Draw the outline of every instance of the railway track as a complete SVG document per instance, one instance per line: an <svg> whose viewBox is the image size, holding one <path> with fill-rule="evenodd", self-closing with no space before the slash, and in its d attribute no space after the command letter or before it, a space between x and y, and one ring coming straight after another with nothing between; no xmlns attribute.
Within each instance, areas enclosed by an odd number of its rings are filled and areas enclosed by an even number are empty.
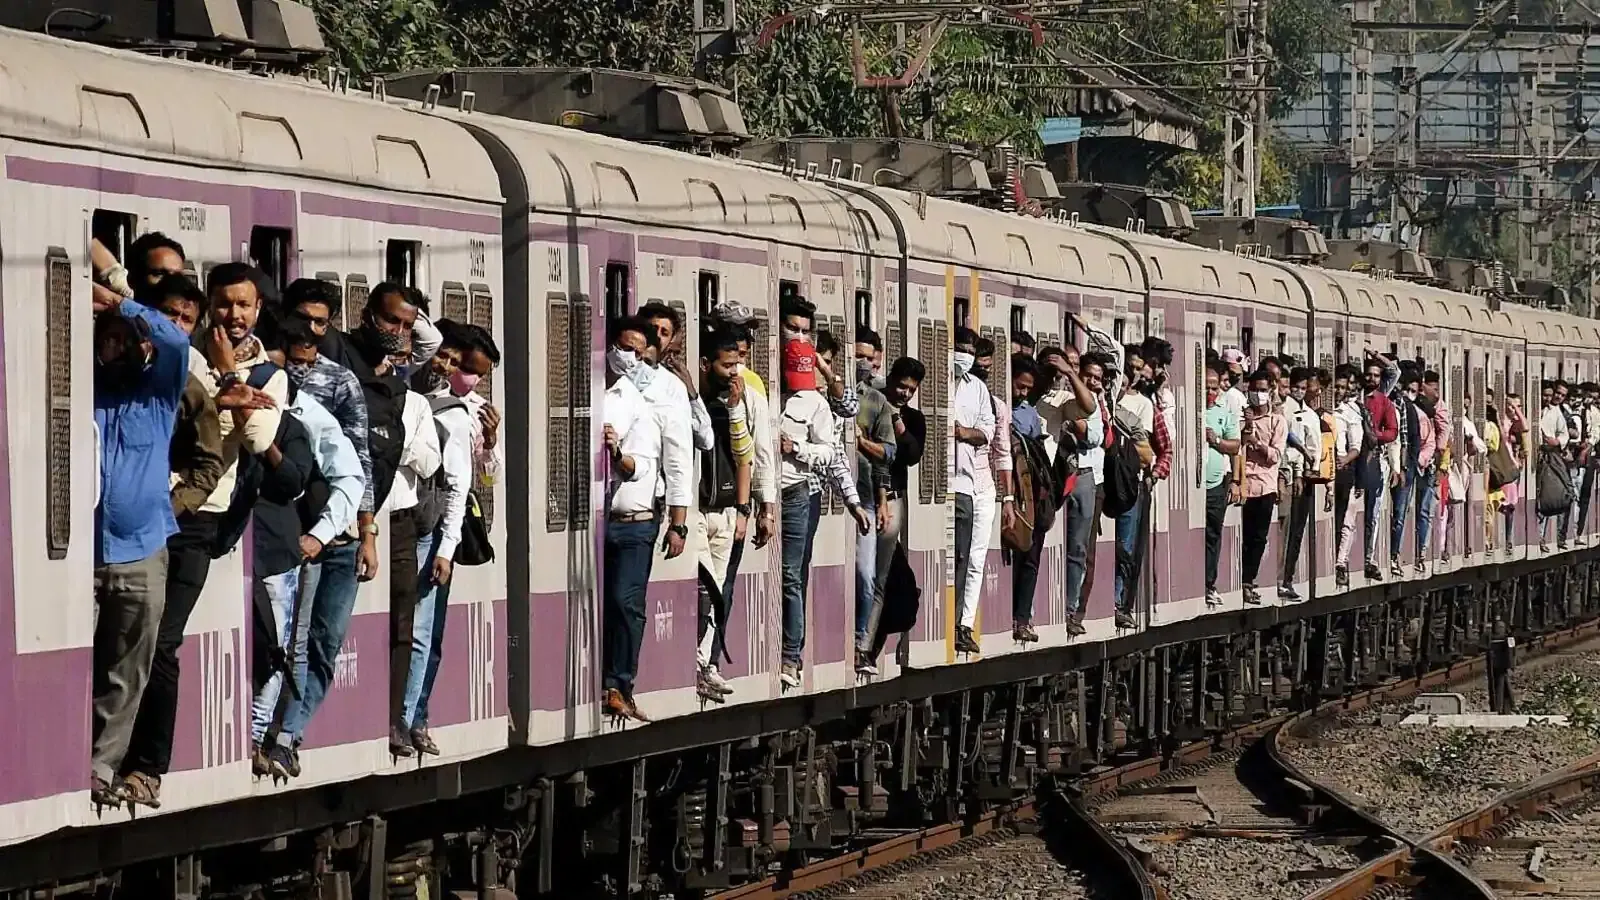
<svg viewBox="0 0 1600 900"><path fill-rule="evenodd" d="M1452 855L1458 837L1479 833L1464 825L1462 834L1414 839L1366 810L1362 802L1302 772L1284 749L1294 733L1317 719L1353 714L1485 675L1486 658L1479 656L1424 674L1328 702L1306 712L1271 717L1174 750L1169 756L1148 758L1081 778L1049 782L1031 799L984 813L969 821L906 832L782 875L716 894L713 900L820 900L837 897L889 900L926 896L933 891L956 898L1102 897L1195 900L1212 897L1305 897L1309 900L1386 899L1409 896L1492 897L1483 881ZM1600 636L1598 620L1523 641L1524 661ZM1097 861L1093 866L1076 865L1073 849Z"/></svg>

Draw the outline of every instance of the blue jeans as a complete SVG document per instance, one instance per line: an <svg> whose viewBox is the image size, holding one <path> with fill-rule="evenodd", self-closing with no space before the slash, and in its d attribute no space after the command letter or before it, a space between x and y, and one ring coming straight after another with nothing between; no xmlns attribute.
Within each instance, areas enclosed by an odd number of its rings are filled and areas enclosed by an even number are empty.
<svg viewBox="0 0 1600 900"><path fill-rule="evenodd" d="M1078 472L1075 486L1066 503L1066 560L1067 610L1070 615L1079 615L1083 606L1083 591L1088 556L1094 549L1091 545L1097 492L1092 470L1085 468Z"/></svg>
<svg viewBox="0 0 1600 900"><path fill-rule="evenodd" d="M860 648L869 646L869 629L875 600L877 567L876 556L878 537L876 530L876 517L875 498L871 498L873 502L870 506L864 496L863 505L868 518L875 524L866 535L858 535L856 541L856 594L855 617L856 647Z"/></svg>
<svg viewBox="0 0 1600 900"><path fill-rule="evenodd" d="M282 733L297 741L325 698L334 678L336 661L348 629L357 595L356 565L360 542L353 541L347 544L326 546L312 570L317 578L311 610L301 615L310 629L305 652L296 654L296 678L302 689L301 702L292 705L285 715Z"/></svg>
<svg viewBox="0 0 1600 900"><path fill-rule="evenodd" d="M437 528L434 533L420 539L417 544L418 578L418 601L413 619L411 660L404 694L403 721L410 730L424 728L427 724L427 705L441 656L448 588L435 583L432 576L432 565L441 536Z"/></svg>
<svg viewBox="0 0 1600 900"><path fill-rule="evenodd" d="M1115 609L1119 612L1130 612L1134 593L1127 590L1127 582L1135 576L1144 490L1141 485L1140 502L1117 517L1115 524L1116 556L1117 561L1114 591Z"/></svg>
<svg viewBox="0 0 1600 900"><path fill-rule="evenodd" d="M603 684L606 689L615 689L630 699L637 672L646 616L646 592L654 557L654 543L661 529L657 521L608 522L606 526L604 568L603 645Z"/></svg>
<svg viewBox="0 0 1600 900"><path fill-rule="evenodd" d="M1418 476L1415 469L1407 465L1401 484L1391 491L1394 499L1390 533L1391 540L1390 549L1391 559L1398 560L1402 549L1405 522L1409 509L1411 499L1417 485Z"/></svg>
<svg viewBox="0 0 1600 900"><path fill-rule="evenodd" d="M303 664L310 628L309 610L300 610L298 623L294 622L303 571L307 580L307 594L317 588L315 567L297 568L261 579L272 609L279 646L287 648L298 680ZM261 743L275 714L283 684L283 674L275 671L256 694L252 706L252 740ZM285 746L290 744L291 736L286 727L290 710L286 708L284 727L280 729L277 742ZM289 707L296 706L291 700Z"/></svg>
<svg viewBox="0 0 1600 900"><path fill-rule="evenodd" d="M1436 472L1419 476L1417 484L1416 545L1418 562L1425 559L1435 513L1436 513L1439 495L1438 480L1440 474Z"/></svg>
<svg viewBox="0 0 1600 900"><path fill-rule="evenodd" d="M805 597L809 574L809 563L817 516L812 514L814 509L820 510L820 494L814 504L807 485L803 483L783 489L781 509L781 559L783 602L782 635L782 662L797 665L801 663L805 639Z"/></svg>

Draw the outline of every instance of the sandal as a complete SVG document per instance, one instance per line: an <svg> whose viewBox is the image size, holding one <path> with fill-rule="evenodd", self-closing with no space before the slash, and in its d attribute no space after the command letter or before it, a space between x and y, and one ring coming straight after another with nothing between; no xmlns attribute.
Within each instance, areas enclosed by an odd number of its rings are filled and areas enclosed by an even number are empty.
<svg viewBox="0 0 1600 900"><path fill-rule="evenodd" d="M411 729L409 736L412 745L419 754L438 756L440 752L438 745L434 742L426 728Z"/></svg>
<svg viewBox="0 0 1600 900"><path fill-rule="evenodd" d="M161 778L136 771L125 776L122 783L123 793L128 802L138 805L142 805L155 809L161 806L160 794L161 786Z"/></svg>
<svg viewBox="0 0 1600 900"><path fill-rule="evenodd" d="M121 781L117 780L109 783L97 776L91 776L90 791L91 800L97 808L116 807L123 805L125 798Z"/></svg>

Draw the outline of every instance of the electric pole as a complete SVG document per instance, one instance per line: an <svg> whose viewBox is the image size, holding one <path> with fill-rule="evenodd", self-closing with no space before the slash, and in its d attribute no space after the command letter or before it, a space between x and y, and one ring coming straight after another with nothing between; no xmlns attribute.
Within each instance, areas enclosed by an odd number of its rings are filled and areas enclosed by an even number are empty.
<svg viewBox="0 0 1600 900"><path fill-rule="evenodd" d="M1225 57L1228 61L1227 85L1237 91L1226 113L1224 173L1222 191L1223 214L1227 216L1252 218L1256 215L1258 172L1258 138L1266 107L1264 91L1266 63L1257 50L1266 44L1259 34L1265 23L1265 0L1230 0L1225 35Z"/></svg>

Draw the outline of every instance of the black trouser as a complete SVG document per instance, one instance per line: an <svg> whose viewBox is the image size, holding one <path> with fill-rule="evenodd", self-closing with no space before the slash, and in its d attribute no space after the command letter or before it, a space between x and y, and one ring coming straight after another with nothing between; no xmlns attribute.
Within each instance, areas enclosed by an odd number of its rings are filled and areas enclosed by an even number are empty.
<svg viewBox="0 0 1600 900"><path fill-rule="evenodd" d="M391 637L390 660L390 689L391 721L397 727L404 729L404 697L412 653L414 616L419 598L416 549L419 537L416 508L390 513L390 555L389 564Z"/></svg>
<svg viewBox="0 0 1600 900"><path fill-rule="evenodd" d="M1214 590L1217 582L1221 540L1227 510L1230 481L1225 478L1221 484L1207 490L1206 501L1205 547L1206 551L1205 569L1206 591Z"/></svg>
<svg viewBox="0 0 1600 900"><path fill-rule="evenodd" d="M1284 549L1283 573L1282 584L1286 586L1292 586L1294 582L1306 527L1314 507L1315 490L1312 485L1302 482L1295 486L1289 510L1286 539Z"/></svg>
<svg viewBox="0 0 1600 900"><path fill-rule="evenodd" d="M217 533L218 513L191 513L178 519L179 531L168 539L168 574L165 593L165 603L158 628L155 652L123 765L124 773L138 771L158 777L165 775L170 767L180 684L180 668L178 656L187 623L206 582L211 561L210 549Z"/></svg>
<svg viewBox="0 0 1600 900"><path fill-rule="evenodd" d="M1592 498L1595 478L1596 464L1592 461L1584 467L1578 499L1578 534L1586 534L1587 519Z"/></svg>
<svg viewBox="0 0 1600 900"><path fill-rule="evenodd" d="M1276 493L1262 496L1247 498L1243 504L1242 515L1243 549L1242 579L1245 584L1255 584L1258 575L1261 561L1269 539L1273 508L1277 502Z"/></svg>
<svg viewBox="0 0 1600 900"><path fill-rule="evenodd" d="M1036 514L1031 545L1026 554L1012 556L1014 564L1013 579L1013 624L1031 624L1031 620L1039 568L1046 539L1054 519L1053 510L1047 514L1041 507Z"/></svg>

